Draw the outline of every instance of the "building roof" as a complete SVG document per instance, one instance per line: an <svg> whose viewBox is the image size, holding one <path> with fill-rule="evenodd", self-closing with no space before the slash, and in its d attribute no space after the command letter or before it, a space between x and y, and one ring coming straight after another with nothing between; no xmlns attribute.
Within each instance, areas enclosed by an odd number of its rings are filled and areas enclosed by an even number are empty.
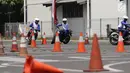
<svg viewBox="0 0 130 73"><path fill-rule="evenodd" d="M56 0L56 3L60 4L73 2L81 3L82 2L86 2L88 0ZM52 0L48 1L44 3L43 2L43 6L51 6L52 2Z"/></svg>

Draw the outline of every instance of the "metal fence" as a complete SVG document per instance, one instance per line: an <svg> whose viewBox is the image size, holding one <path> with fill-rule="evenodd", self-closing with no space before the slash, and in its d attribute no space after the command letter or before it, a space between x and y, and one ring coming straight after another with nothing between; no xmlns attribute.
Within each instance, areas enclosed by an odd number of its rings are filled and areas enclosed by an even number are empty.
<svg viewBox="0 0 130 73"><path fill-rule="evenodd" d="M107 25L110 25L111 28L113 28L117 29L117 27L121 20L121 18L110 18L108 19L102 18L98 19L93 19L91 22L90 34L90 38L95 32L99 37L107 37ZM89 31L89 28L88 29Z"/></svg>
<svg viewBox="0 0 130 73"><path fill-rule="evenodd" d="M94 32L95 33L99 36L97 37L107 37L107 25L109 24L112 28L116 28L117 30L117 25L118 25L121 19L119 18L111 18L109 19L101 18L99 19L94 19L90 22L92 23L91 26L91 30L90 28L91 31L89 35L92 36L93 36ZM24 24L22 23L5 23L5 37L10 38L12 37L12 32L16 32L17 33L17 37L19 37L19 32L18 34L19 29L18 28L19 24ZM42 21L40 22L41 28L41 32L39 33L39 37L42 37L43 32L46 32L46 36L48 37L52 37L53 34L52 33L51 21L48 21L44 22L46 21ZM89 28L84 27L84 31L82 32L86 32L86 29L89 34ZM73 34L78 34L78 32L74 32ZM28 26L30 23L31 22L28 22ZM69 27L72 28L74 27ZM85 24L84 25L85 27Z"/></svg>

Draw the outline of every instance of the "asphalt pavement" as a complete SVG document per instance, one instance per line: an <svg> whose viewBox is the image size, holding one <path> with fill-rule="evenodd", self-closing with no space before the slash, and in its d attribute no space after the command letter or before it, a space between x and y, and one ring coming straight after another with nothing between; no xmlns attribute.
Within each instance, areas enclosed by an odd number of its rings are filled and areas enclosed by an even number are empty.
<svg viewBox="0 0 130 73"><path fill-rule="evenodd" d="M77 41L72 41L68 44L61 44L61 50L62 48L63 52L52 52L54 45L49 43L51 42L49 41L48 40L47 45L43 45L42 46L41 41L37 41L37 48L30 48L32 47L28 46L28 53L34 57L37 61L45 63L60 69L64 71L64 73L83 73L83 70L88 70L89 68L89 63L91 51L92 46L91 42L93 41L90 41L90 44L86 45L85 44L86 52L87 53L78 53L76 52L78 47ZM108 40L99 40L100 49L102 58L103 65L104 69L110 70L108 71L103 71L99 73L116 73L114 72L120 73L118 72L125 73L129 73L130 71L130 47L129 45L125 45L125 48L126 52L122 53L120 53L116 52L116 46L110 44ZM4 52L5 50L6 55L2 56L0 56L0 73L23 73L23 67L25 62L25 58L19 56L19 52L10 52L12 43L12 41L5 41L3 42L5 47ZM19 45L19 42L18 43Z"/></svg>

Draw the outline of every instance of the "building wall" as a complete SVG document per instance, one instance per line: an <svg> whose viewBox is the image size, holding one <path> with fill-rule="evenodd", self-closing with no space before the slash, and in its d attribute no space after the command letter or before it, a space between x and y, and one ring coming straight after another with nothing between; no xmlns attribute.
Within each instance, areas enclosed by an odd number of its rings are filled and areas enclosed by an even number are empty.
<svg viewBox="0 0 130 73"><path fill-rule="evenodd" d="M118 0L92 0L92 28L91 28L92 30L91 30L91 33L92 33L91 36L93 33L95 33L95 32L98 33L99 36L100 36L100 33L102 33L103 34L103 36L106 36L106 31L103 31L103 30L106 30L106 26L107 24L111 24L112 27L114 28L117 28L117 25L118 25L118 19L117 19L118 17L122 17L123 15L125 15L118 10L119 9L119 1ZM52 29L51 28L52 28L52 25L51 25L51 8L50 7L43 7L42 4L38 4L38 5L30 5L30 4L42 3L50 0L27 0L29 5L28 7L28 21L33 21L34 18L36 17L40 18L41 21L45 21L43 22L43 25L42 25L43 27L42 28L44 29L41 31L46 32L46 34L47 36L52 36ZM87 5L86 4L84 5L84 13L83 14L84 14L84 17L83 18L68 18L69 26L70 26L70 28L74 31L74 35L76 35L76 36L79 35L79 32L84 32L84 33L89 30L87 30L88 29L88 25L87 24L88 24L87 20L89 20L87 19ZM62 6L58 7L58 9L57 9L58 20L59 20L59 22L61 23L62 20ZM103 19L100 20L100 18L103 18ZM101 30L100 30L100 27L101 27ZM102 30L102 32L100 32ZM130 16L130 14L129 15ZM106 18L104 19L104 18ZM100 22L100 21L102 21ZM100 26L100 25L102 25ZM129 10L130 11L130 10ZM129 12L130 13L130 12Z"/></svg>
<svg viewBox="0 0 130 73"><path fill-rule="evenodd" d="M119 6L119 2L120 4L119 0L92 0L92 20L91 24L92 22L91 27L91 35L92 37L93 33L97 33L98 37L99 36L105 37L107 35L106 30L106 26L107 24L111 24L112 29L113 28L116 28L117 30L117 26L119 22L118 19L118 17L122 17L124 14L125 13L121 11L123 10L118 8L121 8Z"/></svg>
<svg viewBox="0 0 130 73"><path fill-rule="evenodd" d="M126 6L127 10L127 14L130 19L130 1L128 0L126 0L127 8ZM129 22L130 24L130 20L129 18Z"/></svg>
<svg viewBox="0 0 130 73"><path fill-rule="evenodd" d="M87 18L87 13L86 15L87 11L87 10L86 6L87 8L86 3L83 7L83 17L79 18L66 18L68 19L69 27L73 32L73 37L79 37L79 33L81 32L85 33L86 32ZM60 23L62 23L63 16L62 5L58 7L57 12L57 16Z"/></svg>
<svg viewBox="0 0 130 73"><path fill-rule="evenodd" d="M121 15L118 11L118 0L92 0L92 19L103 18L116 18L120 16Z"/></svg>
<svg viewBox="0 0 130 73"><path fill-rule="evenodd" d="M46 36L49 37L53 36L52 35L52 31L51 27L52 29L51 20L51 8L49 7L45 7L41 4L47 1L50 1L48 0L27 0L28 8L28 22L32 22L36 16L37 17L41 20L39 21L42 21L41 25L42 23L42 27L40 28L42 28L42 32L46 32ZM41 32L38 34L41 35Z"/></svg>

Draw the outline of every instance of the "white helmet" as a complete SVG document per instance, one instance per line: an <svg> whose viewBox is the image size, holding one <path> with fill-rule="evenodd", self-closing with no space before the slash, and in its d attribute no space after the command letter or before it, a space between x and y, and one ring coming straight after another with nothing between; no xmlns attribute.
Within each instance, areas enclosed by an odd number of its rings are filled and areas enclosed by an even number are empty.
<svg viewBox="0 0 130 73"><path fill-rule="evenodd" d="M39 21L39 18L36 18L33 20L38 21Z"/></svg>
<svg viewBox="0 0 130 73"><path fill-rule="evenodd" d="M128 16L123 16L123 19L128 19Z"/></svg>
<svg viewBox="0 0 130 73"><path fill-rule="evenodd" d="M67 21L66 17L65 19L64 17L62 21Z"/></svg>

